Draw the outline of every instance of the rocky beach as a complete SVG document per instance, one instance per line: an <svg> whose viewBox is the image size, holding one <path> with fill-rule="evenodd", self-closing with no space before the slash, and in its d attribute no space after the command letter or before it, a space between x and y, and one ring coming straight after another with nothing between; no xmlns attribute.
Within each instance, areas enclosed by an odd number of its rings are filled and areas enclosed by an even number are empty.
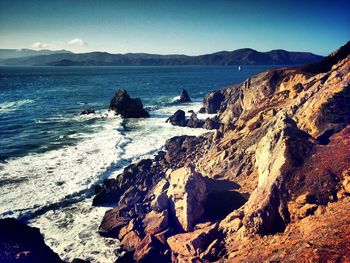
<svg viewBox="0 0 350 263"><path fill-rule="evenodd" d="M295 67L269 70L249 78L241 83L206 94L200 113L217 114L204 120L199 119L193 110L190 117L186 117L184 111L178 111L166 121L174 125L195 128L207 128L208 132L200 136L177 136L167 140L164 149L151 158L130 164L115 178L108 179L96 188L92 206L114 206L102 217L98 231L101 236L117 239L121 242L116 262L346 262L350 259L350 57L350 42L318 63ZM0 242L1 250L0 259L6 262L32 262L39 252L44 262L58 262L57 255L45 246L40 238L32 244L20 235L1 235ZM133 99L123 90L119 90L110 105L110 110L126 118L150 117L139 99ZM2 218L0 227L10 232L17 231L16 222ZM188 102L191 96L184 90L178 103ZM35 230L29 227L21 226L23 235ZM72 262L85 262L83 257Z"/></svg>

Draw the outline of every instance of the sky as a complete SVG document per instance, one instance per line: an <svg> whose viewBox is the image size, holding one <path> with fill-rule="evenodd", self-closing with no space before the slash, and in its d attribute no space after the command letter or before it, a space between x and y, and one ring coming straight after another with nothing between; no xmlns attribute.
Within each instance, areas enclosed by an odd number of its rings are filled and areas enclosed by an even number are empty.
<svg viewBox="0 0 350 263"><path fill-rule="evenodd" d="M105 51L112 53L144 52L144 53L196 55L249 47L261 51L268 51L274 49L283 49L291 51L306 51L325 56L350 40L350 0L319 1L309 0L296 1L240 0L173 0L35 0L0 0L0 48L16 48L49 49L53 50L66 49L75 52Z"/></svg>

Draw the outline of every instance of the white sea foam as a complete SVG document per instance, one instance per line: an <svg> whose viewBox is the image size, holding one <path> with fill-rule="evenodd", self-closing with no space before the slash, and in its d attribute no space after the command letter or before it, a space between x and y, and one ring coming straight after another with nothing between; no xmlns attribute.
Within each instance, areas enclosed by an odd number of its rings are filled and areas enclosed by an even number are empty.
<svg viewBox="0 0 350 263"><path fill-rule="evenodd" d="M116 177L126 164L145 158L153 157L157 150L162 148L166 140L176 135L200 135L208 130L173 126L165 122L166 118L180 108L190 115L189 110L197 111L200 107L200 103L190 103L157 109L151 113L152 118L144 119L131 119L124 122L129 131L124 133L121 124L122 120L112 114L103 121L99 131L93 134L80 133L71 135L82 139L81 143L41 154L33 155L11 160L0 167L1 178L7 179L14 178L20 179L23 183L7 184L1 187L3 205L1 205L0 214L7 215L6 211L13 211L15 217L22 215L29 209L34 211L54 203L58 203L68 199L106 177ZM49 246L65 260L70 261L75 258L87 259L93 262L115 262L115 251L119 245L117 240L100 237L97 232L98 227L107 208L97 208L91 206L91 199L79 199L79 202L51 208L46 212L35 217L29 222L33 225L40 228ZM79 116L73 118L85 118Z"/></svg>
<svg viewBox="0 0 350 263"><path fill-rule="evenodd" d="M34 101L30 99L22 99L22 100L7 102L0 103L0 114L3 113L7 113L15 110L20 107L24 105L33 103Z"/></svg>
<svg viewBox="0 0 350 263"><path fill-rule="evenodd" d="M115 252L119 247L119 241L115 239L101 237L98 233L98 227L107 208L97 207L91 207L91 198L83 201L58 210L52 210L37 218L31 222L31 225L39 228L44 235L45 241L52 249L60 255L61 259L67 261L71 261L75 258L79 258L91 261L91 262L106 263L114 262L116 258Z"/></svg>
<svg viewBox="0 0 350 263"><path fill-rule="evenodd" d="M68 195L72 195L87 189L96 182L109 166L115 162L123 151L118 145L125 140L121 134L115 129L120 125L121 119L116 118L105 122L100 131L90 135L86 134L84 139L76 145L72 146L67 146L40 154L29 155L21 158L10 160L6 163L0 164L0 179L6 181L14 178L20 179L23 183L11 184L5 184L0 187L2 195L2 204L0 208L0 215L6 215L21 216L30 209L32 212L45 206L60 202L66 199Z"/></svg>

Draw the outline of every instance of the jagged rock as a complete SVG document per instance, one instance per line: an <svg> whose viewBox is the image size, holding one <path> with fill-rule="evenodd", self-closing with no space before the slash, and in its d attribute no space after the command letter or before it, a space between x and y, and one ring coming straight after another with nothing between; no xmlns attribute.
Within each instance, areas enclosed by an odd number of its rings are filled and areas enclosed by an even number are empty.
<svg viewBox="0 0 350 263"><path fill-rule="evenodd" d="M166 122L169 122L174 125L185 127L187 123L186 121L185 112L181 110L177 110L173 115L166 120Z"/></svg>
<svg viewBox="0 0 350 263"><path fill-rule="evenodd" d="M205 182L200 174L196 172L192 166L189 166L178 169L174 171L170 174L170 185L167 192L170 202L169 206L172 213L177 217L173 220L178 223L178 227L182 230L187 231L191 231L193 228L196 222L200 219L204 212L204 204L206 200L207 193L206 186Z"/></svg>
<svg viewBox="0 0 350 263"><path fill-rule="evenodd" d="M122 240L125 235L131 231L135 229L135 219L131 219L133 220L130 220L128 224L122 227L119 232L118 237L119 240Z"/></svg>
<svg viewBox="0 0 350 263"><path fill-rule="evenodd" d="M179 255L188 259L192 259L199 258L202 253L205 252L208 247L214 240L217 236L218 232L218 224L214 224L204 228L196 230L192 232L187 233L183 233L172 236L167 239L167 242L172 252L177 256Z"/></svg>
<svg viewBox="0 0 350 263"><path fill-rule="evenodd" d="M186 126L192 128L203 128L204 124L204 121L199 119L198 118L197 114L193 112L191 115L190 119L187 122Z"/></svg>
<svg viewBox="0 0 350 263"><path fill-rule="evenodd" d="M191 100L186 90L183 89L181 93L180 98L178 101L178 102L183 103L191 102Z"/></svg>
<svg viewBox="0 0 350 263"><path fill-rule="evenodd" d="M213 114L218 112L223 101L225 97L224 96L221 92L222 91L215 91L206 95L204 99L203 105L206 113ZM203 113L202 110L201 113Z"/></svg>
<svg viewBox="0 0 350 263"><path fill-rule="evenodd" d="M126 118L145 118L150 117L147 111L144 110L141 100L138 98L133 99L129 96L125 90L119 89L114 97L112 98L109 109L115 111L116 114Z"/></svg>
<svg viewBox="0 0 350 263"><path fill-rule="evenodd" d="M80 115L85 115L94 114L95 112L96 111L92 108L89 108L85 110L80 113Z"/></svg>
<svg viewBox="0 0 350 263"><path fill-rule="evenodd" d="M123 249L124 249L128 251L132 251L136 249L137 245L141 242L141 238L139 236L136 232L137 231L131 230L133 231L128 232L123 238L120 243Z"/></svg>
<svg viewBox="0 0 350 263"><path fill-rule="evenodd" d="M160 213L153 211L147 214L143 220L144 230L145 233L150 235L154 235L168 228L168 212L169 211L165 210Z"/></svg>
<svg viewBox="0 0 350 263"><path fill-rule="evenodd" d="M44 239L38 228L30 227L21 222L16 219L10 218L0 219L0 262L21 262L25 263L36 262L46 262L59 263L63 262L56 253L49 248L44 242Z"/></svg>
<svg viewBox="0 0 350 263"><path fill-rule="evenodd" d="M103 236L112 237L116 238L118 235L120 229L124 226L128 224L131 219L128 215L128 210L126 205L123 205L107 211L104 216L100 226L99 227L99 234Z"/></svg>

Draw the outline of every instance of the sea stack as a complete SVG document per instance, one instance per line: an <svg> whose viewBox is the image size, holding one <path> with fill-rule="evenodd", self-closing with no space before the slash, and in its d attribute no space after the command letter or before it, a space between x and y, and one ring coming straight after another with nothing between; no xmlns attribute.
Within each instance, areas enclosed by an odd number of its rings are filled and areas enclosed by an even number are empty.
<svg viewBox="0 0 350 263"><path fill-rule="evenodd" d="M113 110L116 114L121 116L125 118L145 118L150 117L149 113L143 108L143 104L139 98L130 98L130 97L124 89L119 89L116 93L114 97L112 99L110 103L109 111Z"/></svg>
<svg viewBox="0 0 350 263"><path fill-rule="evenodd" d="M186 90L183 89L181 95L180 94L180 99L177 101L181 103L186 103L191 102L191 100Z"/></svg>

